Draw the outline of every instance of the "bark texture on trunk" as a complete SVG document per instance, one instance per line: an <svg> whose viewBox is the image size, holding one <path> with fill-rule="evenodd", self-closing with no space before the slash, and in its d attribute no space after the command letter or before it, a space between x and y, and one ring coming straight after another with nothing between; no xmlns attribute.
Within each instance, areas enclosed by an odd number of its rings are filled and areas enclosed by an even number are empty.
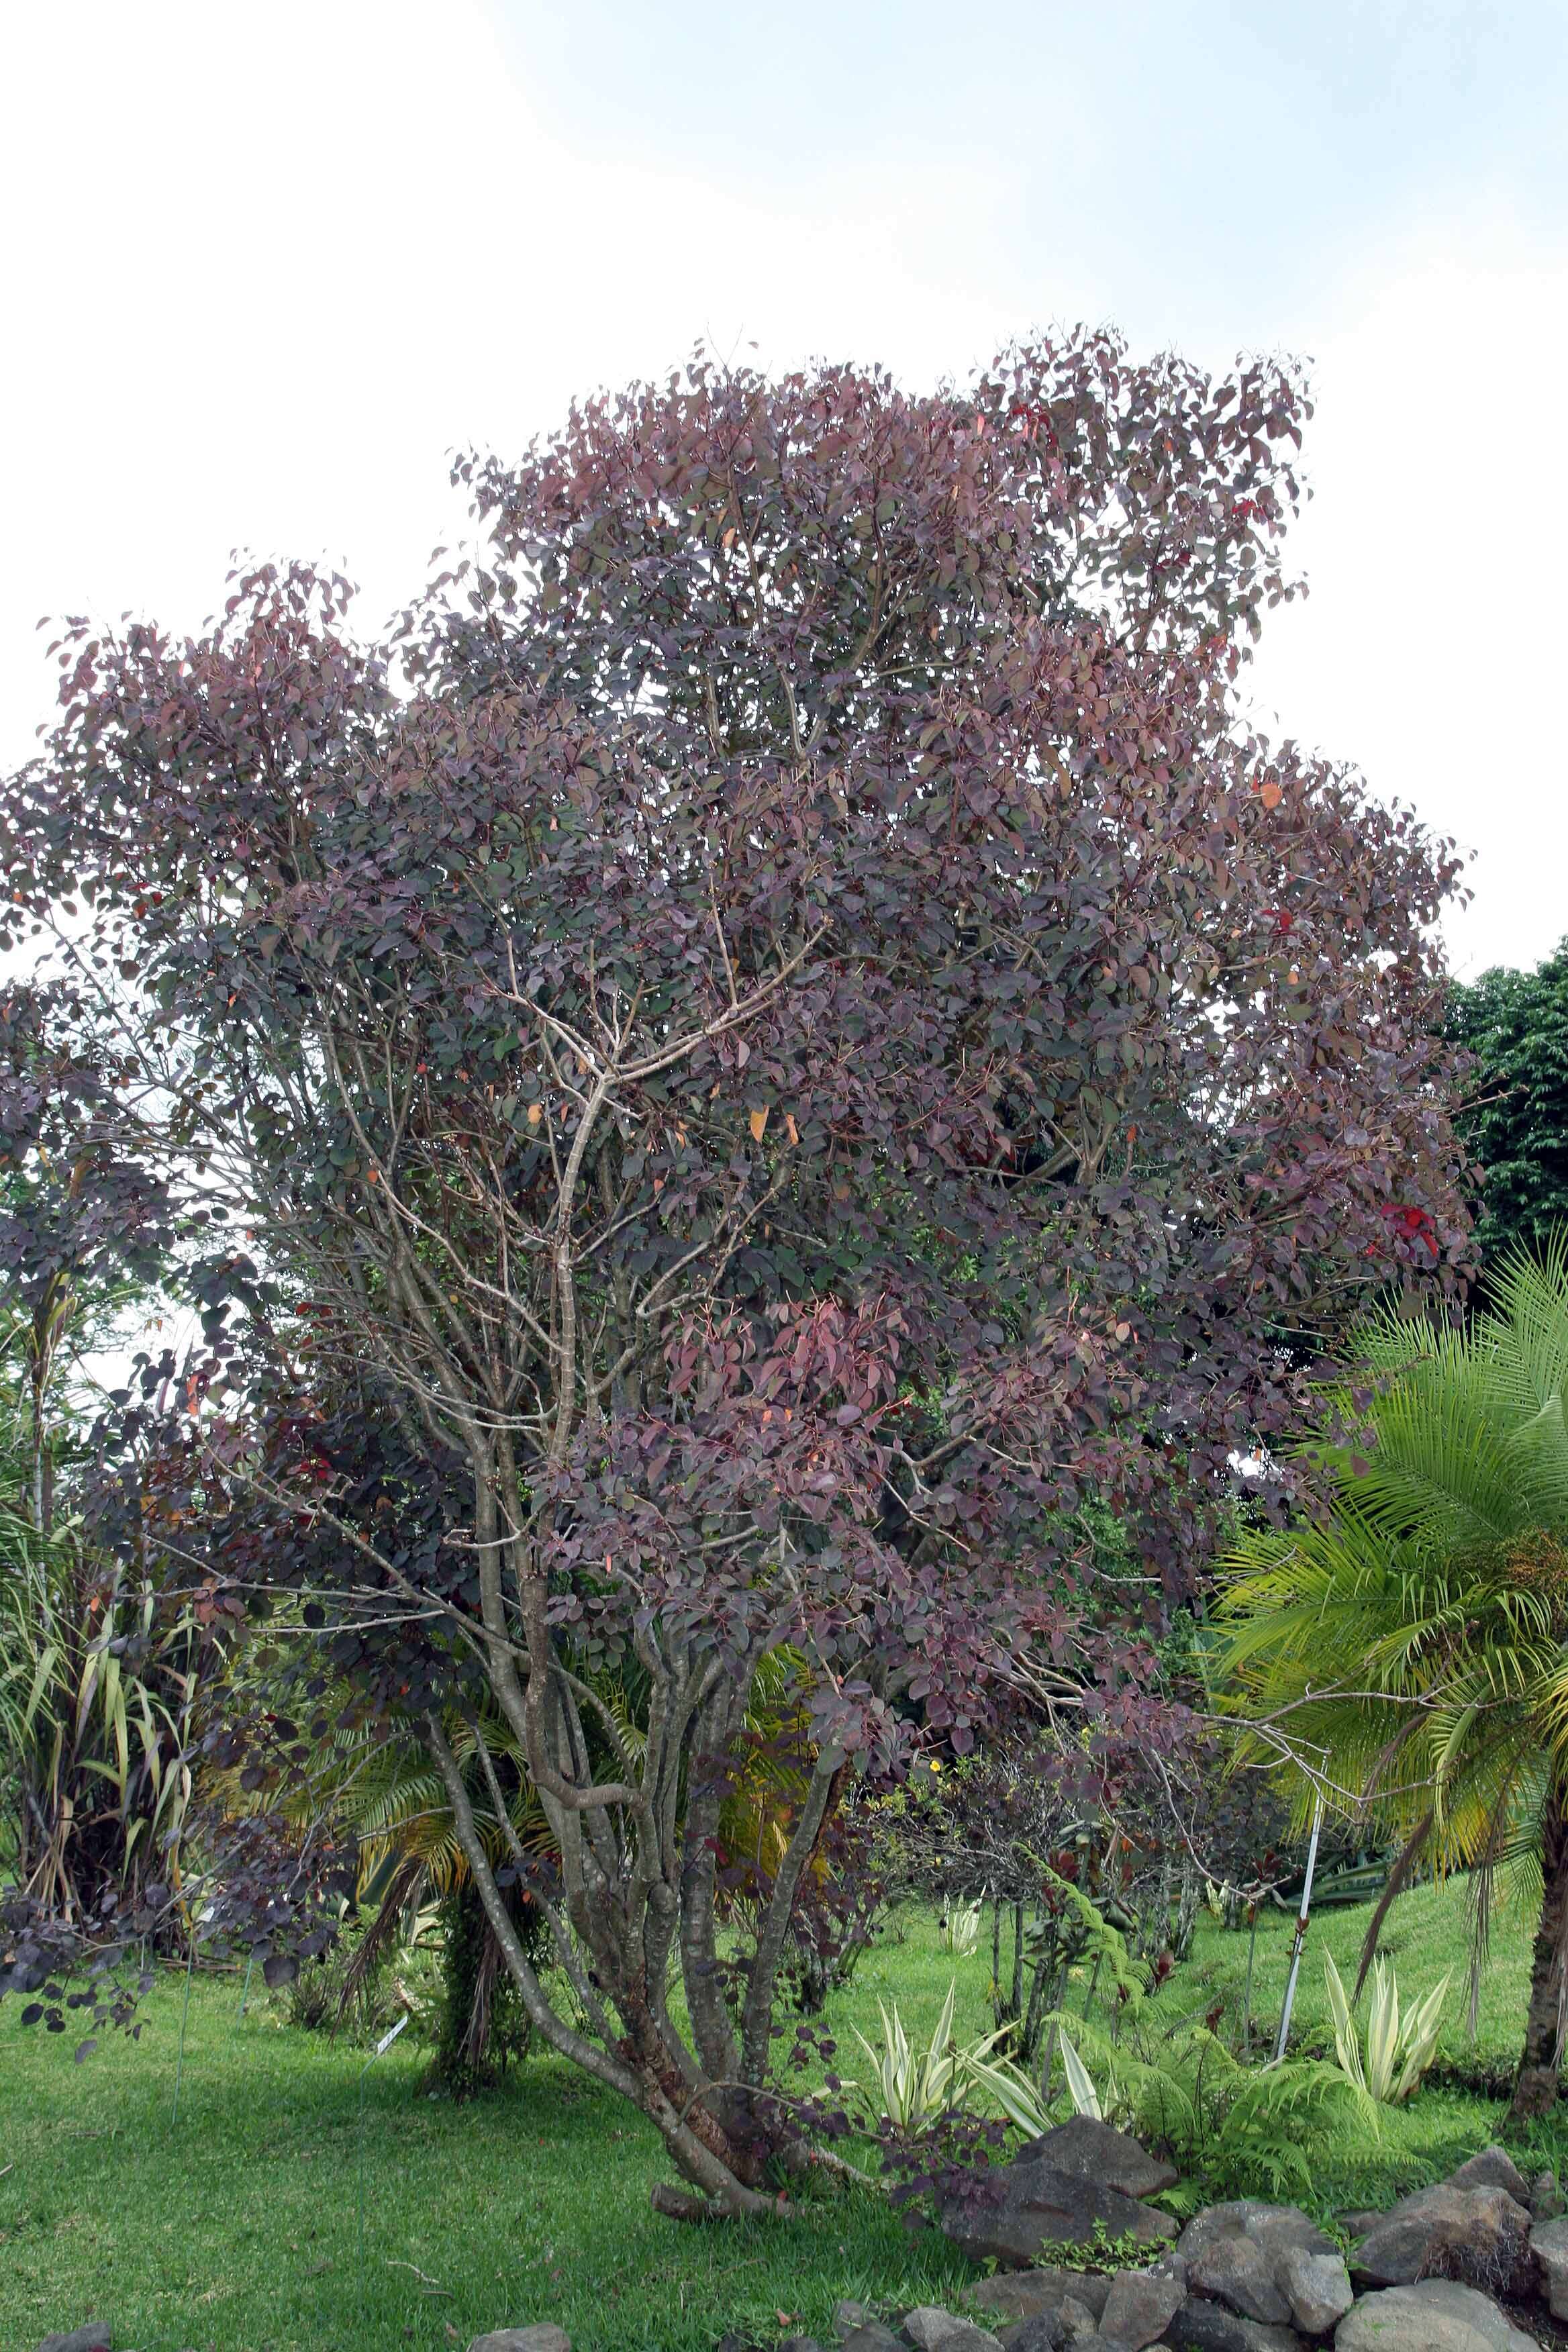
<svg viewBox="0 0 1568 2352"><path fill-rule="evenodd" d="M1555 2105L1559 2092L1559 2050L1563 2012L1564 1962L1568 1956L1568 1817L1562 1791L1553 1791L1543 1815L1542 1850L1543 1875L1542 1905L1534 1944L1524 2047L1510 2113L1511 2120L1521 2121L1542 2115Z"/></svg>

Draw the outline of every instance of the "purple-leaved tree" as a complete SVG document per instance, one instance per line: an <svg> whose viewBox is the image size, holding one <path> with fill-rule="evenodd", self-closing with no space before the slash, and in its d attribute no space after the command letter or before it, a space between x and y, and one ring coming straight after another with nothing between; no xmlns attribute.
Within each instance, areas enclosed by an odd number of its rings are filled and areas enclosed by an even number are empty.
<svg viewBox="0 0 1568 2352"><path fill-rule="evenodd" d="M351 641L342 586L297 569L247 573L203 639L68 632L58 733L3 804L12 935L54 921L64 979L48 1017L100 1076L12 1121L17 1151L155 1189L161 1215L216 1221L195 1274L216 1352L132 1420L142 1475L120 1481L127 1509L310 1654L316 1686L427 1743L492 1925L539 2036L652 2118L686 2186L659 2193L670 2211L757 2210L816 2156L790 2103L767 2096L781 1969L801 1885L847 1780L936 1737L963 1750L1005 1695L1048 1680L1100 1733L1137 1725L1147 1653L1085 1613L1072 1513L1091 1494L1114 1505L1156 1590L1187 1590L1237 1449L1266 1443L1297 1408L1302 1365L1357 1296L1393 1275L1445 1282L1465 1255L1429 929L1456 876L1449 852L1342 772L1257 741L1238 719L1234 680L1280 572L1304 394L1289 371L1258 364L1222 383L1089 334L1012 352L970 389L915 396L850 367L772 380L707 365L581 408L519 466L466 463L486 545L375 650ZM765 1660L772 1709L798 1732L786 1832L738 1951L721 1935L722 1812ZM549 1834L509 1852L491 1768L497 1736L527 1764ZM506 1899L519 1879L543 1909L556 1965L531 1967Z"/></svg>

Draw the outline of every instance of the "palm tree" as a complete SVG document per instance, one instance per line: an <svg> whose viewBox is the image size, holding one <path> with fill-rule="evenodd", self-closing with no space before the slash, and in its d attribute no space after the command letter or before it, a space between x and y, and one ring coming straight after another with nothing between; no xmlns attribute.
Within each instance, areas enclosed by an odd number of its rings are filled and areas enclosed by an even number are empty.
<svg viewBox="0 0 1568 2352"><path fill-rule="evenodd" d="M374 1915L343 1976L338 2015L357 2000L407 1921L434 1901L439 1920L444 2001L434 2074L453 2095L466 2098L492 2083L510 2047L525 2048L528 2036L496 1938L463 1854L448 1795L424 1746L370 1725L330 1735L294 1807L302 1815L326 1809L358 1843L360 1903L374 1907ZM510 1858L519 1853L547 1861L555 1849L510 1727L491 1710L472 1722L455 1716L446 1726L489 1859L507 1885ZM538 1965L545 1965L544 1935L536 1906L513 1884L507 1895L513 1923Z"/></svg>
<svg viewBox="0 0 1568 2352"><path fill-rule="evenodd" d="M1217 1654L1235 1701L1251 1720L1250 1754L1282 1756L1304 1813L1315 1784L1400 1842L1399 1857L1367 1934L1358 1992L1388 1906L1416 1867L1471 1872L1471 2022L1499 1887L1537 1910L1524 2046L1510 2112L1516 2119L1542 2113L1556 2101L1568 2014L1568 1438L1563 1402L1568 1378L1568 1236L1558 1235L1540 1259L1513 1255L1494 1279L1494 1308L1462 1328L1442 1327L1391 1307L1357 1330L1346 1377L1328 1393L1319 1432L1300 1451L1320 1474L1329 1504L1323 1517L1287 1530L1248 1529L1226 1563Z"/></svg>

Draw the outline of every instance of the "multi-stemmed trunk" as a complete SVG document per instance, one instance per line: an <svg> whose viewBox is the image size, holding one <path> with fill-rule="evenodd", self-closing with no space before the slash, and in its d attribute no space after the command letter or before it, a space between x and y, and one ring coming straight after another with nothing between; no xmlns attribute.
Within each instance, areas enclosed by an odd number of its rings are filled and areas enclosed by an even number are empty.
<svg viewBox="0 0 1568 2352"><path fill-rule="evenodd" d="M1510 2121L1521 2121L1545 2114L1557 2101L1565 2018L1568 2014L1568 1809L1562 1790L1553 1787L1543 1813L1542 1832L1542 1903L1534 1942L1524 2046L1510 2112Z"/></svg>
<svg viewBox="0 0 1568 2352"><path fill-rule="evenodd" d="M426 1739L445 1781L473 1881L531 2022L544 2043L627 2098L654 2124L689 2190L661 2182L653 2194L657 2209L678 2217L777 2210L778 2194L765 2183L770 2160L795 2173L825 2160L787 2121L792 2105L768 2096L773 2010L795 1897L840 1782L842 1759L831 1751L816 1761L760 1920L735 2014L726 1998L718 1937L715 1843L722 1790L721 1760L750 1687L743 1673L716 1679L647 1643L645 1663L658 1663L646 1748L633 1786L598 1791L582 1807L563 1797L563 1766L584 1743L573 1694L558 1667L545 1667L561 1701L538 1785L559 1849L560 1888L539 1900L567 2001L532 1964L509 1916L459 1769L439 1720L427 1718ZM671 2014L670 1995L679 1982L689 2022L684 2032ZM506 1832L506 1811L492 1788L496 1815ZM479 1751L488 1777L492 1768L481 1738ZM513 1863L526 1868L526 1857L514 1843ZM673 1792L684 1780L684 1801L678 1809Z"/></svg>

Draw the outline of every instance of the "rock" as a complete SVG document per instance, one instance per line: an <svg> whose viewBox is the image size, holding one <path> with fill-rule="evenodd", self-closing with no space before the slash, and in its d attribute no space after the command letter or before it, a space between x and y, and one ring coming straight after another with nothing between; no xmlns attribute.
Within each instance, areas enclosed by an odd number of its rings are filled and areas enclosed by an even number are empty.
<svg viewBox="0 0 1568 2352"><path fill-rule="evenodd" d="M1531 2235L1531 2248L1541 2272L1550 2310L1555 2318L1568 2318L1568 2219L1559 2218L1534 2224Z"/></svg>
<svg viewBox="0 0 1568 2352"><path fill-rule="evenodd" d="M1552 2171L1549 2169L1540 2173L1531 2186L1529 2201L1533 2221L1544 2224L1558 2218L1564 2212L1564 2201Z"/></svg>
<svg viewBox="0 0 1568 2352"><path fill-rule="evenodd" d="M1513 2326L1489 2297L1469 2287L1447 2280L1428 2280L1364 2294L1341 2323L1335 2339L1335 2352L1539 2352L1536 2338Z"/></svg>
<svg viewBox="0 0 1568 2352"><path fill-rule="evenodd" d="M1100 2336L1105 2342L1126 2347L1126 2352L1140 2352L1159 2340L1185 2296L1181 2279L1156 2272L1125 2271L1113 2277L1100 2321Z"/></svg>
<svg viewBox="0 0 1568 2352"><path fill-rule="evenodd" d="M1060 2312L1058 2308L1011 2323L1002 2328L999 2339L1006 2352L1058 2352L1059 2339Z"/></svg>
<svg viewBox="0 0 1568 2352"><path fill-rule="evenodd" d="M1204 2306L1185 2323L1194 2346L1226 2352L1250 2345L1267 2345L1272 2333L1282 2329L1295 2341L1289 2324L1298 2315L1288 2281L1302 2263L1330 2263L1342 2291L1338 2310L1349 2308L1351 2290L1334 2242L1298 2208L1241 2199L1206 2209L1194 2217L1182 2233L1173 2260L1184 2263L1193 2305ZM1315 2281L1320 2297L1331 2294L1331 2273L1301 2271L1297 2292L1306 2297L1310 2281ZM1213 2315L1223 2306L1222 2315L1266 2333L1260 2337L1225 2328ZM1179 2333L1171 2334L1173 2345L1183 2341Z"/></svg>
<svg viewBox="0 0 1568 2352"><path fill-rule="evenodd" d="M1081 2178L1096 2180L1135 2199L1146 2199L1178 2185L1179 2174L1168 2162L1150 2156L1136 2140L1091 2116L1075 2116L1022 2148L1018 2161L1045 2161Z"/></svg>
<svg viewBox="0 0 1568 2352"><path fill-rule="evenodd" d="M816 2338L799 2335L793 2335L782 2340L777 2348L777 2352L823 2352L823 2348Z"/></svg>
<svg viewBox="0 0 1568 2352"><path fill-rule="evenodd" d="M1048 2312L1037 2314L1004 2326L1000 2337L1005 2352L1058 2352L1062 2340L1062 2305Z"/></svg>
<svg viewBox="0 0 1568 2352"><path fill-rule="evenodd" d="M1301 2340L1291 2327L1258 2322L1232 2312L1221 2305L1200 2297L1188 2297L1167 2327L1167 2340L1173 2352L1302 2352Z"/></svg>
<svg viewBox="0 0 1568 2352"><path fill-rule="evenodd" d="M1068 2352L1068 2348L1100 2342L1093 2311L1077 2297L1068 2295L1057 2308L1035 2315L1005 2331L1005 2352Z"/></svg>
<svg viewBox="0 0 1568 2352"><path fill-rule="evenodd" d="M1530 2200L1529 2187L1518 2168L1500 2146L1493 2144L1465 2161L1448 2176L1450 2185L1460 2188L1495 2187L1502 2189L1520 2205L1528 2206Z"/></svg>
<svg viewBox="0 0 1568 2352"><path fill-rule="evenodd" d="M902 2331L918 2352L1003 2352L996 2336L939 2306L920 2306L909 2312L902 2321Z"/></svg>
<svg viewBox="0 0 1568 2352"><path fill-rule="evenodd" d="M843 2339L843 2352L907 2352L900 2337L890 2329L871 2318Z"/></svg>
<svg viewBox="0 0 1568 2352"><path fill-rule="evenodd" d="M1338 2219L1346 2234L1354 2239L1362 2237L1378 2225L1384 2217L1381 2210L1352 2210L1340 2211Z"/></svg>
<svg viewBox="0 0 1568 2352"><path fill-rule="evenodd" d="M43 2339L37 2352L110 2352L112 2333L110 2322L91 2320L71 2332L53 2334Z"/></svg>
<svg viewBox="0 0 1568 2352"><path fill-rule="evenodd" d="M1096 2315L1074 2295L1070 2295L1052 2312L1035 2312L1035 2315L1002 2331L1002 2342L1007 2352L1061 2352L1069 2345L1097 2345L1103 2340L1096 2326Z"/></svg>
<svg viewBox="0 0 1568 2352"><path fill-rule="evenodd" d="M1353 2294L1346 2265L1338 2253L1311 2252L1300 2245L1286 2248L1277 2258L1274 2276L1289 2305L1290 2317L1296 2327L1308 2336L1327 2336L1352 2305Z"/></svg>
<svg viewBox="0 0 1568 2352"><path fill-rule="evenodd" d="M1137 2244L1153 2246L1174 2238L1176 2226L1170 2217L1117 2190L1042 2161L1020 2159L993 2169L986 2178L991 2195L946 2195L941 2201L942 2226L949 2240L973 2259L993 2258L1003 2263L1026 2265L1042 2247L1051 2244L1088 2244L1102 2231L1108 2238L1131 2237Z"/></svg>
<svg viewBox="0 0 1568 2352"><path fill-rule="evenodd" d="M1376 2289L1409 2284L1428 2277L1453 2279L1490 2293L1528 2294L1533 2283L1529 2213L1505 2190L1493 2185L1465 2189L1445 2182L1405 2198L1361 2239L1350 2262L1351 2275L1358 2285Z"/></svg>
<svg viewBox="0 0 1568 2352"><path fill-rule="evenodd" d="M565 2332L552 2323L538 2323L518 2328L502 2329L485 2334L470 2342L468 2352L572 2352L571 2339Z"/></svg>
<svg viewBox="0 0 1568 2352"><path fill-rule="evenodd" d="M872 2320L874 2315L869 2307L859 2302L849 2299L842 2299L836 2305L833 2315L833 2324L836 2334L841 2342L857 2329Z"/></svg>
<svg viewBox="0 0 1568 2352"><path fill-rule="evenodd" d="M1215 2238L1186 2261L1189 2284L1197 2295L1221 2302L1239 2315L1268 2324L1286 2324L1291 2319L1291 2305L1275 2278L1276 2252L1265 2242L1249 2235L1238 2234Z"/></svg>
<svg viewBox="0 0 1568 2352"><path fill-rule="evenodd" d="M1055 2313L1071 2296L1099 2319L1110 2294L1110 2277L1068 2267L1042 2266L1030 2269L999 2273L969 2287L965 2299L1002 2321L1028 2319Z"/></svg>
<svg viewBox="0 0 1568 2352"><path fill-rule="evenodd" d="M1064 2348L1101 2342L1092 2310L1076 2297L1069 2296L1049 2312L1038 2313L1003 2330L1001 2340L1007 2352L1064 2352Z"/></svg>
<svg viewBox="0 0 1568 2352"><path fill-rule="evenodd" d="M1211 2206L1194 2216L1181 2233L1177 2249L1189 2264L1205 2248L1223 2239L1243 2236L1255 2240L1272 2252L1281 2253L1293 2246L1312 2252L1336 2252L1334 2242L1299 2209L1247 2199Z"/></svg>

